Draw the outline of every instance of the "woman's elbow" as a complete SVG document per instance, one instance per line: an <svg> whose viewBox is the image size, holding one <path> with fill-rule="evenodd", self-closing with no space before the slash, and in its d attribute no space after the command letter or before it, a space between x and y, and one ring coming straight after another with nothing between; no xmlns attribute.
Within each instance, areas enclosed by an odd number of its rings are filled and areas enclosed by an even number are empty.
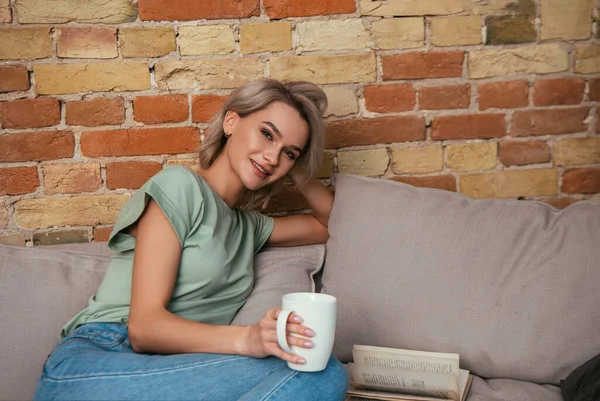
<svg viewBox="0 0 600 401"><path fill-rule="evenodd" d="M144 329L143 324L143 320L141 321L138 319L130 319L128 326L128 334L129 342L133 350L137 353L142 353L148 351L146 346L147 342L148 330Z"/></svg>

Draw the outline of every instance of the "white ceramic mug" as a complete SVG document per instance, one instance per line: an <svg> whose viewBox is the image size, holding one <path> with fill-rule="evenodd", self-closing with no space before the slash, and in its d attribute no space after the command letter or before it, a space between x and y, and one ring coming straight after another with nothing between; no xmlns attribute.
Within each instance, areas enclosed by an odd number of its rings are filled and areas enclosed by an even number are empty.
<svg viewBox="0 0 600 401"><path fill-rule="evenodd" d="M326 368L334 343L336 320L336 298L330 295L314 293L291 293L282 296L282 310L277 320L277 334L278 344L284 351L301 356L306 360L306 364L295 364L288 362L290 368L298 371L311 372L321 371ZM287 343L286 332L288 316L293 312L300 316L304 320L301 324L315 331L315 336L309 338L315 345L311 348L306 348L291 346ZM291 336L304 337L294 333L290 333Z"/></svg>

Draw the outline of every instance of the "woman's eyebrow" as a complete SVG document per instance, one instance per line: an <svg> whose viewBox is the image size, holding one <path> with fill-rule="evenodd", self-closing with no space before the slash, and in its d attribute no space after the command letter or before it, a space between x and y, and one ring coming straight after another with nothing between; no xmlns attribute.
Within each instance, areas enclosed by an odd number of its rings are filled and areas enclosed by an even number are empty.
<svg viewBox="0 0 600 401"><path fill-rule="evenodd" d="M272 122L268 121L263 121L263 123L269 126L277 135L281 140L282 137L281 133L279 130ZM297 146L293 145L291 145L290 148L297 151L297 152L302 153L302 149Z"/></svg>

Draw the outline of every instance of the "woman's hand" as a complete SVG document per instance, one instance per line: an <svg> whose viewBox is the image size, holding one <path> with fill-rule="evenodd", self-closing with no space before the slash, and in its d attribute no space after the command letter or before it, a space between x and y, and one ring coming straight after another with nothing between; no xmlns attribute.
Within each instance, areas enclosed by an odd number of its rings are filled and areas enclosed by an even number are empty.
<svg viewBox="0 0 600 401"><path fill-rule="evenodd" d="M267 311L262 319L256 324L249 326L245 340L242 353L245 355L257 358L263 358L272 355L289 362L296 364L303 364L307 362L300 356L288 353L281 349L278 344L276 331L277 319L282 310L278 308L272 308ZM287 339L288 345L305 348L311 348L315 345L307 337L314 337L314 332L306 326L301 325L302 319L294 313L289 315L286 327ZM298 337L288 335L292 333L299 334L306 337Z"/></svg>

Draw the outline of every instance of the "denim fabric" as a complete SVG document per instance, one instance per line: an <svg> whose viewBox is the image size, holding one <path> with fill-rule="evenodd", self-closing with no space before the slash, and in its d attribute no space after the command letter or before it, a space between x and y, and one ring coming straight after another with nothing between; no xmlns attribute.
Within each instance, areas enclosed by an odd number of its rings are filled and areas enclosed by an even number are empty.
<svg viewBox="0 0 600 401"><path fill-rule="evenodd" d="M288 368L285 362L275 357L259 359L235 355L201 353L166 355L136 353L130 346L126 325L114 323L88 323L78 328L58 343L46 362L34 396L34 400L156 400L243 401L285 401L304 400L335 401L344 399L347 385L347 377L344 367L332 356L325 371L313 373L298 372Z"/></svg>

